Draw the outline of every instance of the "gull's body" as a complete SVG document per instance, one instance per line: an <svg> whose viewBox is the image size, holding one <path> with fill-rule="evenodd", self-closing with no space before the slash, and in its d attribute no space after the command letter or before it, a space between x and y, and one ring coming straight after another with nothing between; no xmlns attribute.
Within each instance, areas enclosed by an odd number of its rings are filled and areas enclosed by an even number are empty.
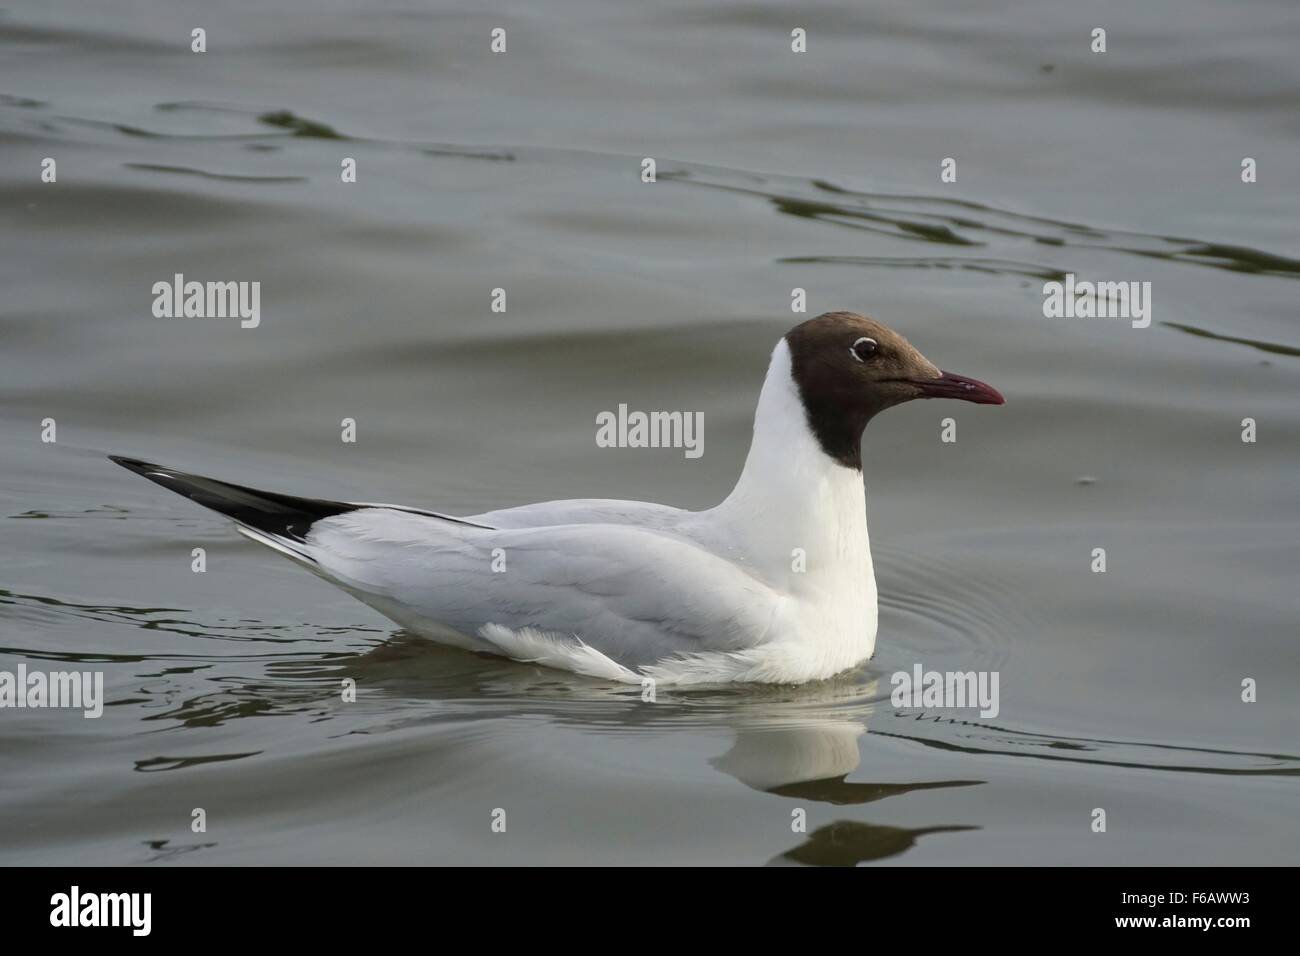
<svg viewBox="0 0 1300 956"><path fill-rule="evenodd" d="M836 394L821 395L822 361L836 352L799 330L832 319L840 326L870 321L840 312L811 321L777 343L756 411L753 443L734 491L717 507L697 513L649 503L598 499L545 502L460 518L391 506L318 502L259 492L127 459L118 463L234 518L243 533L307 565L409 630L438 642L624 681L707 682L745 681L795 683L829 677L872 656L877 632L877 595L869 544L860 460L823 413ZM926 365L925 382L971 382L940 373L900 338L871 322L876 337L893 336ZM867 409L860 425L849 415L845 425L858 436L870 415L894 402L892 391Z"/></svg>

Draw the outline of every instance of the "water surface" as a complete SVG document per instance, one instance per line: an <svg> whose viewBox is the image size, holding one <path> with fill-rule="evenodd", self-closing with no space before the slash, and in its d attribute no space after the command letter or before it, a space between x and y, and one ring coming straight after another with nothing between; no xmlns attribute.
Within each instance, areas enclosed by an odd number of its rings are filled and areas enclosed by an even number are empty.
<svg viewBox="0 0 1300 956"><path fill-rule="evenodd" d="M168 2L95 5L17 0L0 17L0 205L6 253L0 259L0 668L102 669L110 703L99 721L65 711L0 711L0 863L1295 864L1300 695L1297 643L1300 219L1300 14L1290 2L1034 4L981 0L944 11L908 4L505 4ZM860 671L802 688L662 689L652 705L635 689L431 646L231 530L229 523L110 464L105 453L134 455L272 490L472 512L556 497L631 497L706 508L725 496L740 468L768 350L790 325L790 289L806 288L809 311L863 310L898 328L940 365L993 382L1009 399L1002 409L914 403L872 423L864 451L868 506L882 600L879 651ZM1044 319L1041 285L1064 274L1153 283L1154 323ZM152 317L150 288L174 275L262 282L262 325ZM889 676L918 662L933 670L997 670L1001 713L896 711ZM619 406L704 412L705 455L595 447L595 414ZM1091 54L1088 31L1106 26L1110 52ZM487 52L492 27L508 28L508 53ZM809 30L809 53L788 52L793 26ZM958 183L939 182L940 159L958 159ZM42 158L58 160L58 183L39 182ZM208 30L208 53L189 52L193 27ZM1240 182L1242 157L1258 160L1258 183ZM343 417L358 421L357 444L338 440ZM358 182L340 183L342 158L358 160ZM644 157L657 158L658 183L639 181ZM957 419L957 443L938 440L944 416ZM207 573L190 571L193 547L207 549ZM42 419L57 420L57 444L40 441ZM489 309L495 287L508 289L508 312ZM1258 702L1241 702L1242 679L1258 681ZM1107 810L1107 833L1091 832L1092 809ZM339 699L342 678L358 682L356 703ZM1258 442L1239 440L1245 417L1257 420ZM1107 573L1089 570L1096 547L1107 549Z"/></svg>

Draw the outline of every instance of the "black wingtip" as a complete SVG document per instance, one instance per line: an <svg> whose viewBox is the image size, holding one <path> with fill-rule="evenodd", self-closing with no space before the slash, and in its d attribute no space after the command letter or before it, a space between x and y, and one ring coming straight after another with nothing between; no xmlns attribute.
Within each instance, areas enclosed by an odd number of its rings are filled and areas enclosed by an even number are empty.
<svg viewBox="0 0 1300 956"><path fill-rule="evenodd" d="M184 472L137 459L111 455L109 460L205 507L227 516L242 524L277 536L303 540L311 526L317 520L355 510L358 506L349 503L303 498L255 489Z"/></svg>
<svg viewBox="0 0 1300 956"><path fill-rule="evenodd" d="M137 474L143 474L148 471L153 470L159 470L160 466L137 459L114 455L109 455L108 458L115 463Z"/></svg>

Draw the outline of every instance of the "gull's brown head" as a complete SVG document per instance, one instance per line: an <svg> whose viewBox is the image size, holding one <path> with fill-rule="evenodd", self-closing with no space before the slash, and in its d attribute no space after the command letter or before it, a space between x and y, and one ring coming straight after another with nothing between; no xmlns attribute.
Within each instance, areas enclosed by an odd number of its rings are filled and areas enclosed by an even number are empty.
<svg viewBox="0 0 1300 956"><path fill-rule="evenodd" d="M791 356L792 373L811 428L826 454L845 466L861 469L860 445L862 432L872 417L884 409L918 398L953 398L980 404L1004 404L1003 396L984 382L940 370L902 336L877 321L855 313L833 311L801 323L784 336Z"/></svg>

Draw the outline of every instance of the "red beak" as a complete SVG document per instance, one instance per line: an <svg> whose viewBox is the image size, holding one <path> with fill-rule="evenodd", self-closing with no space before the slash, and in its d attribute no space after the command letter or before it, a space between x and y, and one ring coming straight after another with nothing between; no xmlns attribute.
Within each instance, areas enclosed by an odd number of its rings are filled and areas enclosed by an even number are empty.
<svg viewBox="0 0 1300 956"><path fill-rule="evenodd" d="M991 386L981 381L952 373L943 371L937 379L911 379L907 381L921 389L921 397L959 399L979 404L987 404L1000 405L1005 403L1003 396Z"/></svg>

